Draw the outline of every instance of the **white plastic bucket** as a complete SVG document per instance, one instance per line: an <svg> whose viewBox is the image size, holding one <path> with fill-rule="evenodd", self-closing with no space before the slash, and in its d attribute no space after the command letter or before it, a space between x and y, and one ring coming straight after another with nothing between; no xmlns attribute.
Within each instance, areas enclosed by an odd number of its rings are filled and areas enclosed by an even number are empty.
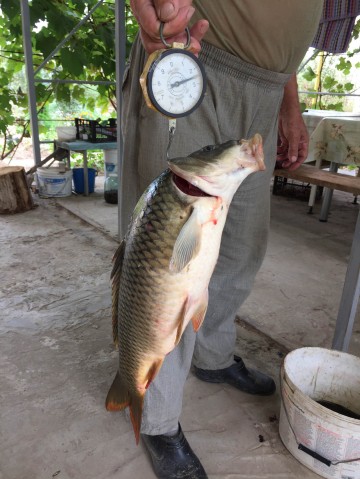
<svg viewBox="0 0 360 479"><path fill-rule="evenodd" d="M76 127L74 126L62 126L60 127L56 127L56 129L58 141L71 141L76 139Z"/></svg>
<svg viewBox="0 0 360 479"><path fill-rule="evenodd" d="M281 391L282 399L279 428L280 436L285 446L296 459L313 471L323 477L331 479L360 479L360 420L341 414L321 405L316 401L327 401L343 407L360 416L360 358L338 351L319 348L302 348L293 351L286 356L281 371Z"/></svg>
<svg viewBox="0 0 360 479"><path fill-rule="evenodd" d="M39 197L63 197L70 196L72 192L72 171L70 170L61 173L61 169L57 167L53 167L49 168L42 167L37 169L37 181L39 192Z"/></svg>
<svg viewBox="0 0 360 479"><path fill-rule="evenodd" d="M117 153L117 149L110 149L108 150L104 150L105 170L105 178L106 178L110 175L117 175L117 166L118 160Z"/></svg>

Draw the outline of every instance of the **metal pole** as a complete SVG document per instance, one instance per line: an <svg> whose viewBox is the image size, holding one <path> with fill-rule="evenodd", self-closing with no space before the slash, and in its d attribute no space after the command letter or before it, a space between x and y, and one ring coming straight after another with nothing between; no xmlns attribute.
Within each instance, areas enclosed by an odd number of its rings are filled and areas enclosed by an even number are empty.
<svg viewBox="0 0 360 479"><path fill-rule="evenodd" d="M126 43L125 14L125 0L116 0L115 9L115 34L116 70L116 87L117 109L117 140L118 162L118 230L119 240L121 241L125 232L122 231L121 224L121 181L123 153L123 141L121 125L122 111L122 81L125 69L126 51L125 47Z"/></svg>
<svg viewBox="0 0 360 479"><path fill-rule="evenodd" d="M336 325L332 347L337 350L348 351L359 300L360 292L360 213L359 211L352 244L349 262L345 279Z"/></svg>
<svg viewBox="0 0 360 479"><path fill-rule="evenodd" d="M34 159L36 165L39 165L41 161L41 157L39 137L38 121L36 103L36 93L34 79L33 61L32 52L31 35L30 16L28 0L21 0L21 10L22 22L23 40L27 78L27 85L29 101L30 122L32 137L32 143Z"/></svg>
<svg viewBox="0 0 360 479"><path fill-rule="evenodd" d="M100 85L115 85L116 83L117 82L111 81L104 81L106 80L100 81L102 80L96 81L77 80L49 79L34 79L35 83L49 83L54 84L52 83L59 84L79 84Z"/></svg>
<svg viewBox="0 0 360 479"><path fill-rule="evenodd" d="M330 188L324 188L323 197L320 215L319 217L319 221L323 222L327 222L329 212L332 199L334 190ZM334 162L331 162L329 170L331 172L337 172L338 168L338 164Z"/></svg>

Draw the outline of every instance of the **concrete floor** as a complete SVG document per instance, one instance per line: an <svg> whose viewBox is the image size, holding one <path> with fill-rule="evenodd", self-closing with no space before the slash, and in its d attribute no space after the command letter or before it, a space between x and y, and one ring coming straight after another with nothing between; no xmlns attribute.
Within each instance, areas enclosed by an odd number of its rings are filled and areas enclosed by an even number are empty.
<svg viewBox="0 0 360 479"><path fill-rule="evenodd" d="M37 199L38 208L23 214L0 217L1 272L0 297L0 403L0 479L68 479L154 478L148 458L141 445L136 447L131 426L122 413L111 414L104 410L104 399L117 367L117 355L111 343L109 276L112 256L117 245L117 207L104 203L100 188L88 198L72 197L58 201ZM239 312L237 352L250 364L273 375L277 382L280 364L286 351L303 346L330 347L359 205L352 205L352 196L336 192L328 224L318 222L319 205L314 215L307 215L306 203L295 198L273 197L271 234L268 252L252 293ZM203 383L190 374L186 386L181 423L190 443L200 458L211 478L312 479L318 476L298 463L287 451L278 436L279 392L269 398L251 397L226 386ZM360 318L358 314L349 351L360 357Z"/></svg>

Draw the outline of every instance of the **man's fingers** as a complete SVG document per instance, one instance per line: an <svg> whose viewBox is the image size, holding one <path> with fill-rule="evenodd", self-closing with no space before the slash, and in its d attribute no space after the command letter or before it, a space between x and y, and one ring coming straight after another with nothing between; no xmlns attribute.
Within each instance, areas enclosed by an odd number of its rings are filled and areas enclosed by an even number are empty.
<svg viewBox="0 0 360 479"><path fill-rule="evenodd" d="M201 48L200 42L209 28L209 24L207 20L202 19L197 22L191 27L190 32L191 40L189 50L196 55L200 52ZM186 44L188 40L187 34L184 27L184 30L178 35L167 38L166 39L168 43L179 42Z"/></svg>
<svg viewBox="0 0 360 479"><path fill-rule="evenodd" d="M189 6L187 7L183 7L179 9L176 17L172 20L165 23L164 26L163 33L165 38L171 38L175 36L180 35L185 32L187 25L195 11L195 7Z"/></svg>
<svg viewBox="0 0 360 479"><path fill-rule="evenodd" d="M171 44L174 42L187 43L187 37L186 28L196 8L192 7L192 0L130 0L132 10L140 26L142 42L147 52L151 53L156 50L164 48L164 44L160 39L160 22L164 21L163 36L167 43ZM191 29L191 39L190 50L196 54L201 50L200 43L209 26L208 22L203 19L195 23Z"/></svg>
<svg viewBox="0 0 360 479"><path fill-rule="evenodd" d="M190 29L191 41L189 49L195 54L199 53L201 49L200 43L202 39L209 27L208 21L204 20L200 20ZM165 48L160 39L150 37L144 29L141 29L141 39L144 46L147 52L150 53L157 49ZM166 41L171 44L174 42L179 42L185 44L187 43L188 37L185 28L180 34L173 36L166 36Z"/></svg>
<svg viewBox="0 0 360 479"><path fill-rule="evenodd" d="M155 9L158 17L161 21L167 22L175 18L179 10L179 8L178 1L176 0L168 1L170 0L154 0Z"/></svg>
<svg viewBox="0 0 360 479"><path fill-rule="evenodd" d="M282 144L277 147L276 167L287 168L290 170L294 170L298 168L306 159L308 154L308 142L300 142L296 148L291 148L290 145Z"/></svg>
<svg viewBox="0 0 360 479"><path fill-rule="evenodd" d="M206 20L200 20L194 24L190 30L191 35L192 39L196 39L198 42L202 42L201 41L208 30L209 28L209 22Z"/></svg>
<svg viewBox="0 0 360 479"><path fill-rule="evenodd" d="M137 6L134 14L140 26L153 41L156 41L160 39L160 21L152 1L145 1ZM184 32L189 21L195 10L192 6L184 6L178 10L175 18L169 21L165 22L163 32L164 37L173 37Z"/></svg>
<svg viewBox="0 0 360 479"><path fill-rule="evenodd" d="M185 8L188 9L192 6L193 0L153 0L154 6L158 17L160 21L167 22L175 19L179 13L181 9Z"/></svg>
<svg viewBox="0 0 360 479"><path fill-rule="evenodd" d="M308 155L308 143L306 142L304 142L299 145L299 156L301 156L305 158L306 159Z"/></svg>
<svg viewBox="0 0 360 479"><path fill-rule="evenodd" d="M300 167L302 163L303 162L298 161L294 163L293 163L288 167L289 171L293 171Z"/></svg>
<svg viewBox="0 0 360 479"><path fill-rule="evenodd" d="M300 141L300 136L294 135L293 134L289 141L288 155L288 159L291 163L295 163L297 160L299 151Z"/></svg>
<svg viewBox="0 0 360 479"><path fill-rule="evenodd" d="M145 1L139 4L133 2L132 10L141 28L146 32L147 36L153 39L159 38L159 33L160 21L159 21L153 4L151 0Z"/></svg>
<svg viewBox="0 0 360 479"><path fill-rule="evenodd" d="M164 46L160 39L156 40L155 38L155 40L146 33L144 29L140 29L140 37L143 45L145 49L149 54L157 50L164 48Z"/></svg>

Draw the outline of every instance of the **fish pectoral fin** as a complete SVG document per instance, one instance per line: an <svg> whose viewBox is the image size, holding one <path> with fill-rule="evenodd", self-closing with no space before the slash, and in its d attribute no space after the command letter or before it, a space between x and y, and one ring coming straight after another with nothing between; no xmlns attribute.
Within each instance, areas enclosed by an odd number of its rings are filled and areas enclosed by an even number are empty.
<svg viewBox="0 0 360 479"><path fill-rule="evenodd" d="M182 228L176 240L170 262L169 270L174 273L180 273L192 259L196 257L200 249L202 228L200 222L198 221L198 217L195 207L190 216Z"/></svg>
<svg viewBox="0 0 360 479"><path fill-rule="evenodd" d="M112 325L113 341L116 347L118 347L118 314L119 298L119 294L121 275L123 261L126 243L125 244L125 240L123 240L114 255L113 260L113 267L110 278L112 281Z"/></svg>
<svg viewBox="0 0 360 479"><path fill-rule="evenodd" d="M130 394L127 387L123 383L119 374L119 372L117 372L114 380L107 395L105 403L107 411L120 411L124 409L130 405Z"/></svg>
<svg viewBox="0 0 360 479"><path fill-rule="evenodd" d="M164 358L159 358L158 360L154 362L150 368L146 380L147 378L147 382L145 388L145 389L149 389L148 388L153 380L154 380L160 369L163 363Z"/></svg>
<svg viewBox="0 0 360 479"><path fill-rule="evenodd" d="M208 305L208 290L207 288L194 314L191 319L194 331L197 332L200 328L202 324L205 317Z"/></svg>

